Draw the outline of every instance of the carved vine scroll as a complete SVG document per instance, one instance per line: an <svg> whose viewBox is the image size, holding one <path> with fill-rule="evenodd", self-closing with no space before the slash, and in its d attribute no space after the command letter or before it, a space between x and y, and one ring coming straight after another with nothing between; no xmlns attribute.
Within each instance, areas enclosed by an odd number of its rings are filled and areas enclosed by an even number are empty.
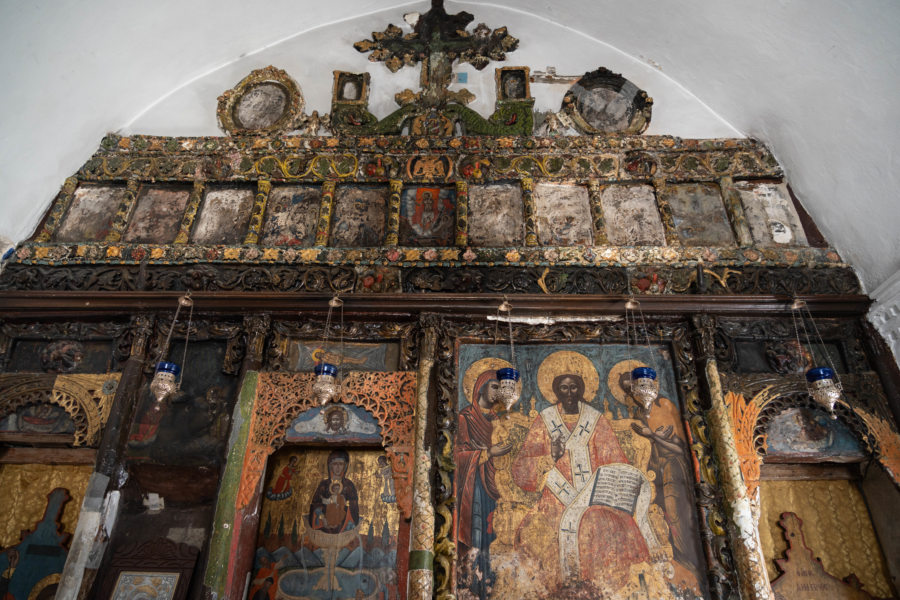
<svg viewBox="0 0 900 600"><path fill-rule="evenodd" d="M370 412L381 426L382 442L392 468L399 508L405 519L410 517L412 504L413 437L416 385L416 375L412 372L350 372L343 381L343 394L334 401L359 406ZM295 418L304 411L318 406L312 391L315 375L308 373L268 373L260 373L238 495L238 508L244 508L251 502L254 491L263 477L268 456L283 445L286 431Z"/></svg>

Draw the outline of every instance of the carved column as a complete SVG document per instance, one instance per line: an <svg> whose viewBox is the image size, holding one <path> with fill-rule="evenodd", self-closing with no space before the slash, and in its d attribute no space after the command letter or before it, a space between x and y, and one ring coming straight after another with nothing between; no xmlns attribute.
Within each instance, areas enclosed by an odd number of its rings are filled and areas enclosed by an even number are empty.
<svg viewBox="0 0 900 600"><path fill-rule="evenodd" d="M753 241L750 229L743 208L739 194L731 177L721 177L718 182L726 211L737 241L739 246L744 247L748 247L753 245Z"/></svg>
<svg viewBox="0 0 900 600"><path fill-rule="evenodd" d="M710 399L710 408L707 415L726 504L730 519L729 531L742 598L754 600L770 600L774 599L767 573L758 532L758 498L752 499L748 496L745 482L740 469L740 461L716 361L714 340L715 318L702 313L693 317L698 348L703 368L701 376L708 388Z"/></svg>
<svg viewBox="0 0 900 600"><path fill-rule="evenodd" d="M610 245L605 228L605 221L601 201L602 187L596 179L591 179L588 184L588 189L592 221L593 237L593 242L594 246Z"/></svg>
<svg viewBox="0 0 900 600"><path fill-rule="evenodd" d="M35 241L40 242L49 242L57 229L71 202L78 184L77 178L73 176L66 179L59 193L56 198L50 211L42 226L40 233L35 237Z"/></svg>
<svg viewBox="0 0 900 600"><path fill-rule="evenodd" d="M336 187L335 181L330 180L323 183L319 212L315 242L315 246L327 246L330 228L333 208L335 187Z"/></svg>
<svg viewBox="0 0 900 600"><path fill-rule="evenodd" d="M524 176L521 180L522 194L524 210L525 230L525 246L538 246L538 240L536 222L536 209L533 195L534 183L532 178Z"/></svg>
<svg viewBox="0 0 900 600"><path fill-rule="evenodd" d="M385 245L390 246L395 246L399 244L399 232L400 220L402 181L394 179L390 179L389 184L390 194L388 208L387 233L385 241Z"/></svg>
<svg viewBox="0 0 900 600"><path fill-rule="evenodd" d="M187 206L180 225L179 231L174 241L174 244L187 244L189 240L190 236L203 194L205 185L203 181L199 180L195 180L189 198Z"/></svg>
<svg viewBox="0 0 900 600"><path fill-rule="evenodd" d="M242 327L246 333L246 352L241 367L239 388L241 392L233 412L228 454L215 513L204 582L206 598L242 598L247 574L252 568L260 515L262 477L247 505L236 509L237 497L249 435L257 377L257 371L263 366L265 342L271 323L270 315L264 314L246 316Z"/></svg>
<svg viewBox="0 0 900 600"><path fill-rule="evenodd" d="M426 445L428 401L428 389L434 362L436 342L436 329L432 326L425 326L423 333L423 340L420 347L419 364L417 378L417 399L415 421L415 469L413 477L413 502L407 594L409 600L428 599L432 598L433 583L434 539L435 516L430 481L432 460L431 451Z"/></svg>
<svg viewBox="0 0 900 600"><path fill-rule="evenodd" d="M246 245L253 245L258 244L267 203L268 198L272 185L270 181L262 179L257 183L257 192L249 224L249 227L243 243Z"/></svg>
<svg viewBox="0 0 900 600"><path fill-rule="evenodd" d="M57 596L61 600L73 600L86 596L94 581L118 515L120 492L116 489L108 491L111 481L114 488L123 483L117 474L135 409L140 398L143 364L146 359L147 347L153 331L154 316L140 315L134 318L132 325L132 342L129 356L125 363L99 447L96 467L90 478L69 553L60 579Z"/></svg>
<svg viewBox="0 0 900 600"><path fill-rule="evenodd" d="M110 231L104 241L111 242L117 242L121 241L135 207L138 193L140 188L140 182L134 179L130 179L126 185L126 193L115 214Z"/></svg>
<svg viewBox="0 0 900 600"><path fill-rule="evenodd" d="M455 235L455 245L459 247L466 247L468 244L468 183L465 181L456 181L456 212Z"/></svg>
<svg viewBox="0 0 900 600"><path fill-rule="evenodd" d="M664 229L665 238L667 246L680 246L681 244L675 225L671 207L665 196L666 188L667 184L665 179L659 178L653 180L658 209L661 221Z"/></svg>

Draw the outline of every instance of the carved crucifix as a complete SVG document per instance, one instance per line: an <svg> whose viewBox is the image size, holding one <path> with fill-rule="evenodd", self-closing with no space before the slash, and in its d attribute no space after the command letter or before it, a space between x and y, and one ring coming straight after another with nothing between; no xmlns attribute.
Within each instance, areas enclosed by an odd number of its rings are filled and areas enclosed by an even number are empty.
<svg viewBox="0 0 900 600"><path fill-rule="evenodd" d="M374 62L381 61L394 73L405 65L412 66L421 62L420 86L423 90L417 93L407 89L395 96L396 100L401 106L417 101L428 108L441 108L451 101L465 105L476 97L466 89L455 92L449 91L453 61L469 63L480 71L492 61L504 60L506 53L515 50L519 40L508 34L505 27L492 30L482 23L469 33L465 28L475 17L466 11L451 15L445 11L442 0L433 0L431 9L415 21L414 32L404 35L400 28L391 24L382 32L373 32L372 38L357 42L353 46L360 52L371 52L369 60Z"/></svg>

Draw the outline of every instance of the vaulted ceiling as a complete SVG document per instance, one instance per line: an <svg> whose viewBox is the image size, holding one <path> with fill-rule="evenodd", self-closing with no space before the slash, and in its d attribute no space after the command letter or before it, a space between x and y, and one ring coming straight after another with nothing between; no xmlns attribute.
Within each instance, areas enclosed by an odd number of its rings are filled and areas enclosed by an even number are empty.
<svg viewBox="0 0 900 600"><path fill-rule="evenodd" d="M493 28L505 25L521 44L505 63L575 75L602 65L622 73L654 97L654 116L650 131L688 137L754 137L766 143L779 159L797 196L828 239L857 271L869 292L900 271L897 189L900 177L900 4L890 1L793 0L789 1L711 0L579 1L499 0L492 2L447 2L447 12L468 11ZM372 72L373 112L386 115L394 92L416 85L417 71L406 68L392 78L384 65L369 63L351 45L390 23L401 24L404 13L429 9L423 2L273 0L263 3L211 0L134 3L106 0L29 3L0 0L0 81L4 82L0 98L0 240L5 248L30 234L63 181L86 161L107 131L172 135L218 135L214 114L217 96L255 68L271 64L284 69L301 85L308 111L328 112L333 69ZM467 87L478 96L475 107L485 114L493 104L492 65L482 75L467 68ZM539 109L557 109L566 86L533 86Z"/></svg>

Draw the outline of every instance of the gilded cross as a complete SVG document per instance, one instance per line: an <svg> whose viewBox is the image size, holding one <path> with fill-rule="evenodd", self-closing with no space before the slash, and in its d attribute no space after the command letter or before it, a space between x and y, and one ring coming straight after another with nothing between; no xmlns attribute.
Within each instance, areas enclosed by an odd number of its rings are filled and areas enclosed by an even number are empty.
<svg viewBox="0 0 900 600"><path fill-rule="evenodd" d="M369 61L382 61L393 73L406 65L411 66L422 62L420 80L421 92L406 90L396 95L397 102L402 105L417 101L428 107L442 107L448 102L466 104L475 97L466 89L455 92L449 91L453 61L469 63L480 71L492 61L505 60L505 54L516 49L519 40L508 34L505 27L492 30L483 23L470 32L465 28L475 17L465 11L451 15L445 11L442 0L432 0L432 8L416 20L413 33L404 35L401 29L391 24L382 32L373 32L372 38L357 42L353 46L360 52L370 52Z"/></svg>

